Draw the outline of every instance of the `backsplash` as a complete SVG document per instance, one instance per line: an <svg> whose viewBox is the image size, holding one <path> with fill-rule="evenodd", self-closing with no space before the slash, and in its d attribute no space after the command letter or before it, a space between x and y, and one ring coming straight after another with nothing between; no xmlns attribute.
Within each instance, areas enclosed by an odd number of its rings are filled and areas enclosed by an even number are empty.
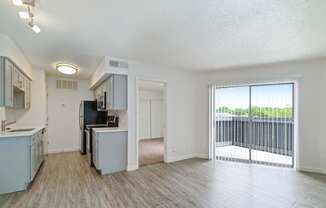
<svg viewBox="0 0 326 208"><path fill-rule="evenodd" d="M23 118L24 116L28 111L24 109L23 109L5 108L5 118L0 118L1 121L2 119L6 120L7 125L9 123L15 123L8 126L12 127L18 124L18 125L22 125L25 123L20 123L24 120Z"/></svg>
<svg viewBox="0 0 326 208"><path fill-rule="evenodd" d="M5 119L7 123L15 122L17 120L16 117L16 113L15 109L7 108L5 110L6 114L5 112L6 116L6 119Z"/></svg>
<svg viewBox="0 0 326 208"><path fill-rule="evenodd" d="M120 110L118 111L114 110L110 110L112 111L108 111L108 115L118 115L119 117L119 128L124 129L128 129L128 111L126 110Z"/></svg>
<svg viewBox="0 0 326 208"><path fill-rule="evenodd" d="M6 115L5 114L5 108L4 107L0 107L0 121L3 120L5 120Z"/></svg>

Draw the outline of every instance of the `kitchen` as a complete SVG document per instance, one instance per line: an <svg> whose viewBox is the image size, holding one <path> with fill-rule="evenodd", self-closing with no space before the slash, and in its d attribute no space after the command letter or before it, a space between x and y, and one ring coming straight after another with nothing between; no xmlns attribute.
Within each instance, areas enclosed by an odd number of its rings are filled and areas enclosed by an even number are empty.
<svg viewBox="0 0 326 208"><path fill-rule="evenodd" d="M68 185L65 180L76 180L82 190L87 191L90 186L82 179L68 176L77 172L86 173L95 173L94 177L98 180L129 171L133 172L139 168L137 108L138 91L137 87L140 80L155 80L167 83L167 119L165 147L166 152L164 162L169 163L193 156L191 145L194 137L194 123L192 118L194 107L193 103L195 99L193 95L194 87L192 83L193 78L191 74L136 61L106 56L95 58L91 65L83 64L84 57L71 59L53 58L54 65L49 61L44 63L44 67L34 67L27 58L28 53L23 53L16 41L7 35L0 33L0 55L2 60L0 70L0 107L0 118L3 130L0 134L0 164L4 167L0 169L0 199L8 197L14 197L22 193L24 196L44 186L50 192L55 188L69 190ZM88 112L92 112L90 122L86 120L88 114L81 107L88 101L92 104ZM20 79L31 84L24 84L24 90L19 83L14 82L15 70L19 72ZM58 187L54 185L57 178L64 181ZM63 74L65 70L77 72L71 75ZM62 63L69 64L70 68L62 67ZM186 136L180 136L180 130L185 132ZM101 115L99 120L93 116ZM65 169L65 176L60 175ZM73 64L77 61L81 64ZM183 125L187 121L187 126Z"/></svg>
<svg viewBox="0 0 326 208"><path fill-rule="evenodd" d="M106 0L87 1L69 0L0 0L0 208L89 207L277 207L326 207L326 125L326 36L325 17L326 1L318 0L250 1L230 0L226 1ZM272 86L288 86L286 95L279 90L256 90ZM226 94L221 91L237 88L247 92Z"/></svg>
<svg viewBox="0 0 326 208"><path fill-rule="evenodd" d="M8 167L0 169L0 194L26 190L30 187L47 157L49 144L48 137L54 125L51 124L52 115L48 115L47 119L49 123L41 126L35 125L20 125L15 119L23 117L21 111L29 112L33 105L32 98L33 93L32 88L33 80L11 59L7 57L1 57L0 71L2 84L0 90L1 122L0 145L0 163L2 167ZM89 87L93 97L87 100L79 100L78 118L73 118L73 120L79 120L80 154L84 155L85 161L100 174L108 174L127 170L128 124L128 76L124 74L120 74L104 73L100 80ZM60 90L69 91L73 90L78 87L78 81L66 78L54 77L56 84L56 91L60 93ZM57 107L61 109L66 108L68 103L57 103ZM111 60L111 66L118 68L120 62ZM66 64L62 70L58 66L58 71L69 70ZM49 104L48 107L51 108L51 102L48 97ZM67 116L67 114L61 112L62 116ZM54 150L49 153L56 153ZM48 93L51 93L48 87Z"/></svg>

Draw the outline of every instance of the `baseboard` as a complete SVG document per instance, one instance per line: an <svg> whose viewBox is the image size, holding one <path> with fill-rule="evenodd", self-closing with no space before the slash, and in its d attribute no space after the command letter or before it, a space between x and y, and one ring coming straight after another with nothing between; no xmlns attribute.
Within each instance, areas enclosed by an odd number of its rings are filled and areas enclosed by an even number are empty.
<svg viewBox="0 0 326 208"><path fill-rule="evenodd" d="M194 156L194 158L206 159L210 159L209 158L208 154L199 153L195 153Z"/></svg>
<svg viewBox="0 0 326 208"><path fill-rule="evenodd" d="M48 154L55 154L60 153L71 152L80 151L80 149L78 148L67 148L63 149L51 149L53 150L49 149L48 152Z"/></svg>
<svg viewBox="0 0 326 208"><path fill-rule="evenodd" d="M127 167L127 171L133 171L138 169L137 165L128 165Z"/></svg>
<svg viewBox="0 0 326 208"><path fill-rule="evenodd" d="M189 155L184 155L178 156L167 158L165 162L170 163L184 160L193 158L196 156L193 154L187 154Z"/></svg>
<svg viewBox="0 0 326 208"><path fill-rule="evenodd" d="M298 171L305 172L316 173L325 174L326 176L326 171L325 169L317 168L309 168L301 167L297 167L296 170Z"/></svg>

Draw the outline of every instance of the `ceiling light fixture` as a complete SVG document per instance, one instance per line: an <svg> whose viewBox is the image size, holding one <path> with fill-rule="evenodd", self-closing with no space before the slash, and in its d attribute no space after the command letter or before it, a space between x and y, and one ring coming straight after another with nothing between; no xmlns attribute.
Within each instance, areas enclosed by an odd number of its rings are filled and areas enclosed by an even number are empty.
<svg viewBox="0 0 326 208"><path fill-rule="evenodd" d="M22 6L24 4L22 0L13 0L13 4L18 6Z"/></svg>
<svg viewBox="0 0 326 208"><path fill-rule="evenodd" d="M39 33L41 31L39 27L38 26L34 24L32 27L32 29L35 33Z"/></svg>
<svg viewBox="0 0 326 208"><path fill-rule="evenodd" d="M14 0L12 1L14 5L20 6L27 5L34 7L35 5L35 0Z"/></svg>
<svg viewBox="0 0 326 208"><path fill-rule="evenodd" d="M34 16L32 12L31 11L30 7L28 5L27 9L29 10L25 11L20 11L19 14L20 18L25 19L30 19L31 22Z"/></svg>
<svg viewBox="0 0 326 208"><path fill-rule="evenodd" d="M31 28L35 33L39 33L41 30L35 23L34 25L33 17L29 23L29 25Z"/></svg>
<svg viewBox="0 0 326 208"><path fill-rule="evenodd" d="M20 11L19 14L20 18L23 19L27 19L31 18L30 14L28 12L24 11Z"/></svg>
<svg viewBox="0 0 326 208"><path fill-rule="evenodd" d="M72 75L78 72L78 68L76 66L69 64L57 64L56 67L57 70L61 73L68 75Z"/></svg>
<svg viewBox="0 0 326 208"><path fill-rule="evenodd" d="M28 6L27 7L27 11L21 11L18 13L21 19L29 19L28 24L35 33L40 33L41 29L34 23L34 15L31 10L31 8L35 7L35 0L13 0L13 4L21 6L22 5Z"/></svg>

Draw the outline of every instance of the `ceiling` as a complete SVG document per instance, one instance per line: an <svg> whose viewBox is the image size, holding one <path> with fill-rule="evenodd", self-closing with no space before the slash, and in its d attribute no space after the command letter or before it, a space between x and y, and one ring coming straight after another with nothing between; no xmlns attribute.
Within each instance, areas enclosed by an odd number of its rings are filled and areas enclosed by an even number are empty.
<svg viewBox="0 0 326 208"><path fill-rule="evenodd" d="M37 0L37 8L35 12L36 20L42 31L38 34L33 33L17 15L20 8L12 5L12 0L0 0L0 32L10 36L19 46L34 67L43 68L51 72L55 71L53 67L55 63L65 61L81 66L80 76L87 78L94 70L103 56L108 56L194 71L205 70L212 70L237 66L277 62L291 60L317 58L326 56L326 0L209 0L205 1L191 0L157 0L153 1L141 0L54 0Z"/></svg>

